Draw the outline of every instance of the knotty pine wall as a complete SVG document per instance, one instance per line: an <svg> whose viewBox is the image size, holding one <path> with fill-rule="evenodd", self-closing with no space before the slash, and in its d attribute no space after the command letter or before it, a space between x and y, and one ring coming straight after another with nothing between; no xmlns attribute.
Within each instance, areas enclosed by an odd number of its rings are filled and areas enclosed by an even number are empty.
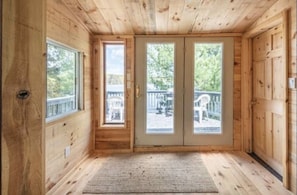
<svg viewBox="0 0 297 195"><path fill-rule="evenodd" d="M95 105L94 107L99 109L94 109L94 118L95 122L94 126L95 132L95 150L98 152L120 152L141 151L167 151L214 150L241 150L241 141L242 137L241 132L241 36L234 36L234 81L233 86L234 90L233 115L233 146L186 146L188 147L180 146L175 147L139 148L134 148L134 108L134 92L133 88L134 82L134 42L133 37L121 36L96 36L96 40L94 44L95 50L94 78L94 99ZM130 76L129 86L132 88L127 89L126 100L127 111L126 112L127 119L125 127L111 127L102 125L100 121L100 102L100 98L102 86L100 83L103 75L100 72L100 66L102 66L100 56L100 40L115 40L117 39L126 41L127 47L126 71ZM222 36L229 36L225 34L222 34ZM214 36L220 36L219 34Z"/></svg>
<svg viewBox="0 0 297 195"><path fill-rule="evenodd" d="M46 124L45 133L46 143L45 141L46 159L46 175L45 179L46 185L46 191L50 190L56 183L87 156L92 149L92 140L91 121L92 117L91 112L92 105L91 88L91 74L92 70L91 63L92 53L91 34L84 27L69 11L60 0L47 0L47 37L53 40L69 46L83 52L84 89L84 109L63 119L52 122ZM64 150L66 146L70 146L71 150L70 155L66 159L64 156Z"/></svg>
<svg viewBox="0 0 297 195"><path fill-rule="evenodd" d="M296 0L279 0L258 19L250 28L255 28L264 22L269 21L269 19L275 16L285 10L288 10L288 18L289 40L288 53L289 51L288 64L288 77L297 77L296 54L296 38L297 34L296 27ZM297 104L297 89L288 89L288 130L289 138L288 142L289 158L289 189L295 193L297 193L297 182L296 178L297 156L296 152L297 142L296 143L297 131L296 127L297 125L297 114L296 110ZM243 118L243 122L244 136L248 132L247 128L248 124L244 122L247 121L245 115ZM244 150L249 151L248 141L244 140L245 144L244 145ZM243 91L242 97L247 96L247 91ZM247 82L244 78L243 82ZM275 147L280 147L279 145ZM245 58L245 56L242 57Z"/></svg>
<svg viewBox="0 0 297 195"><path fill-rule="evenodd" d="M24 1L14 0L6 1L1 1L2 15L1 27L2 31L2 55L1 74L2 84L1 89L2 93L1 102L2 107L1 138L1 189L0 194L6 195L23 194L39 195L44 193L44 131L45 101L45 82L45 19L44 15L45 11L45 0L28 0ZM28 90L29 96L25 99L20 99L16 97L20 90Z"/></svg>

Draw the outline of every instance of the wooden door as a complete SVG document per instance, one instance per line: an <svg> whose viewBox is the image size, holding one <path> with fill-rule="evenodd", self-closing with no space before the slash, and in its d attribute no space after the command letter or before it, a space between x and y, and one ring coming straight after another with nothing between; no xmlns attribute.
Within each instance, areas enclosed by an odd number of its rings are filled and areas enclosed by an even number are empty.
<svg viewBox="0 0 297 195"><path fill-rule="evenodd" d="M257 155L281 175L283 175L283 170L282 161L284 153L283 149L284 133L287 129L286 120L286 82L287 72L284 53L285 42L284 41L285 38L283 33L282 24L259 35L252 39L253 49L253 102L252 100L253 108L252 116L253 124L252 123L253 131L253 152Z"/></svg>

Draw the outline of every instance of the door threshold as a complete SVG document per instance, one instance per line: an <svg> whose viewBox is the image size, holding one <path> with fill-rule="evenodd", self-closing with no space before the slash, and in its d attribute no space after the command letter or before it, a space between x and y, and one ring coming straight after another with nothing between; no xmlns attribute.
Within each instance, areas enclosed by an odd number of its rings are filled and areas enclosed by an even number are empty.
<svg viewBox="0 0 297 195"><path fill-rule="evenodd" d="M183 145L153 145L151 146L134 146L133 151L136 152L198 152L221 151L234 151L234 150L233 146L213 146L203 145L199 146L189 145L181 146Z"/></svg>
<svg viewBox="0 0 297 195"><path fill-rule="evenodd" d="M259 163L265 168L273 175L282 182L283 181L283 177L270 166L265 162L258 156L254 153L248 153L249 155Z"/></svg>

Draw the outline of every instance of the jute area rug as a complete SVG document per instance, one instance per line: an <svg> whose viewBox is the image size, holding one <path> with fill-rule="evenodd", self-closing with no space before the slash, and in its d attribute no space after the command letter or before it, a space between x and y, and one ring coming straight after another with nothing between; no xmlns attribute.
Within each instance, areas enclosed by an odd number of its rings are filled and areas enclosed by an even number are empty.
<svg viewBox="0 0 297 195"><path fill-rule="evenodd" d="M87 184L82 193L99 194L115 194L138 193L214 193L218 191L203 162L199 154L197 153L152 153L138 154L128 154L114 155L105 161L102 166L92 179Z"/></svg>

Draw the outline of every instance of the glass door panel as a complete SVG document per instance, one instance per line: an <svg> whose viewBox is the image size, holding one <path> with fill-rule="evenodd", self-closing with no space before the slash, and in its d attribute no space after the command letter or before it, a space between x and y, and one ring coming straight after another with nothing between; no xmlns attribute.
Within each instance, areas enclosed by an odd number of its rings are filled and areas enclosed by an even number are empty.
<svg viewBox="0 0 297 195"><path fill-rule="evenodd" d="M174 125L173 121L174 111L174 72L175 67L174 63L174 51L175 47L174 43L149 43L146 45L147 49L147 63L146 61L147 68L146 75L147 79L146 80L147 84L146 91L147 96L146 119L146 133L165 134L170 134L174 133Z"/></svg>
<svg viewBox="0 0 297 195"><path fill-rule="evenodd" d="M214 38L185 38L185 45L186 50L185 55L185 74L184 117L184 145L233 145L233 61L234 57L233 48L233 38Z"/></svg>
<svg viewBox="0 0 297 195"><path fill-rule="evenodd" d="M221 134L221 99L222 69L222 65L223 45L220 43L194 43L194 71L193 88L194 92L193 96L194 100L193 111L193 122L194 126L193 130L194 134Z"/></svg>

